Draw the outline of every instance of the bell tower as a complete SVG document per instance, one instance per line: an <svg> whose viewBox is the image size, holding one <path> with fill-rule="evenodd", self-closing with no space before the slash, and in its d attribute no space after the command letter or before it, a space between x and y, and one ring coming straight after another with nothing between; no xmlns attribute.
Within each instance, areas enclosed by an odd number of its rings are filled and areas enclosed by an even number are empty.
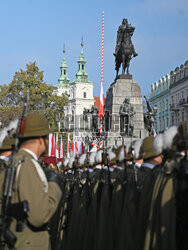
<svg viewBox="0 0 188 250"><path fill-rule="evenodd" d="M81 52L78 62L78 72L76 74L76 78L75 82L88 82L88 73L87 75L85 67L86 65L86 61L84 56L83 49L84 44L83 42L83 38L82 36L81 45Z"/></svg>
<svg viewBox="0 0 188 250"><path fill-rule="evenodd" d="M67 69L68 69L65 58L65 52L66 54L65 48L65 44L63 47L63 58L62 63L60 67L60 76L58 80L58 85L56 86L61 87L69 87L69 79L67 73Z"/></svg>

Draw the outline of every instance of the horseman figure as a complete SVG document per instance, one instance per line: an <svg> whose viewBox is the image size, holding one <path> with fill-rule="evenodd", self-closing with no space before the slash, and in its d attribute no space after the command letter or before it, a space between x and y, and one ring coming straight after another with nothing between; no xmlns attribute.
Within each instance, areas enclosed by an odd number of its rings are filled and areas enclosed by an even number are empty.
<svg viewBox="0 0 188 250"><path fill-rule="evenodd" d="M129 75L129 68L130 60L134 57L138 56L138 55L135 50L134 46L131 40L131 38L134 32L135 28L129 24L128 25L128 20L124 18L122 22L122 25L119 26L117 33L117 38L115 51L114 53L116 65L115 70L116 68L116 79L118 76L119 69L122 63L122 74L125 74L125 68L127 71L127 75Z"/></svg>

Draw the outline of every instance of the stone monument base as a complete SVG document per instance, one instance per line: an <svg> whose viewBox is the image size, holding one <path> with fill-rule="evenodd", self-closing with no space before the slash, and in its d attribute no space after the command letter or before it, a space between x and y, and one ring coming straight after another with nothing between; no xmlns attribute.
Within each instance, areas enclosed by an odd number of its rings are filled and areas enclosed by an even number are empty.
<svg viewBox="0 0 188 250"><path fill-rule="evenodd" d="M123 139L126 142L131 142L132 140L136 140L140 138L144 138L147 134L144 125L143 108L142 101L142 97L140 88L136 81L132 80L132 75L119 75L116 80L112 83L107 91L105 107L106 110L109 110L111 118L110 123L110 130L108 133L108 144L111 145L115 144L116 141L118 141L118 144L122 144ZM133 134L131 135L122 136L120 132L120 107L125 99L125 98L129 98L131 106L132 106L135 113L132 121L134 127Z"/></svg>

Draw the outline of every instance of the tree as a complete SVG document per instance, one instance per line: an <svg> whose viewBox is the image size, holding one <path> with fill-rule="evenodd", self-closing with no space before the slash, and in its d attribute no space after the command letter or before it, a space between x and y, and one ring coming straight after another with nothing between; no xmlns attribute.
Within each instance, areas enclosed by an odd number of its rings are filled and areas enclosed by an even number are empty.
<svg viewBox="0 0 188 250"><path fill-rule="evenodd" d="M56 117L60 115L62 119L63 117L64 106L68 104L68 100L66 96L57 96L53 94L55 87L51 85L47 84L43 81L43 71L40 71L35 61L26 65L26 69L24 72L21 68L19 72L16 72L11 83L9 85L3 84L5 85L0 86L0 117L2 125L7 125L10 121L19 117L23 109L23 105L26 97L27 90L29 90L30 97L29 98L29 110L38 110L42 112L46 117L53 128L57 127Z"/></svg>

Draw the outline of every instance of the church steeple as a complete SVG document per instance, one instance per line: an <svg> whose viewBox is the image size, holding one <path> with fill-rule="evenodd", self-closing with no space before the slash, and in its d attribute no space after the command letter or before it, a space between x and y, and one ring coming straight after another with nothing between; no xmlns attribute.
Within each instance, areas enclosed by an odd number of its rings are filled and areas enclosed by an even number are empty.
<svg viewBox="0 0 188 250"><path fill-rule="evenodd" d="M84 57L83 48L84 44L83 42L83 38L82 36L81 45L81 52L78 62L78 72L76 74L76 78L75 82L88 82L88 75L85 70L86 61Z"/></svg>
<svg viewBox="0 0 188 250"><path fill-rule="evenodd" d="M65 59L65 52L66 54L65 48L65 44L63 47L63 58L62 63L60 67L60 76L58 80L58 87L63 86L69 86L69 79L67 75L67 69L68 69Z"/></svg>

